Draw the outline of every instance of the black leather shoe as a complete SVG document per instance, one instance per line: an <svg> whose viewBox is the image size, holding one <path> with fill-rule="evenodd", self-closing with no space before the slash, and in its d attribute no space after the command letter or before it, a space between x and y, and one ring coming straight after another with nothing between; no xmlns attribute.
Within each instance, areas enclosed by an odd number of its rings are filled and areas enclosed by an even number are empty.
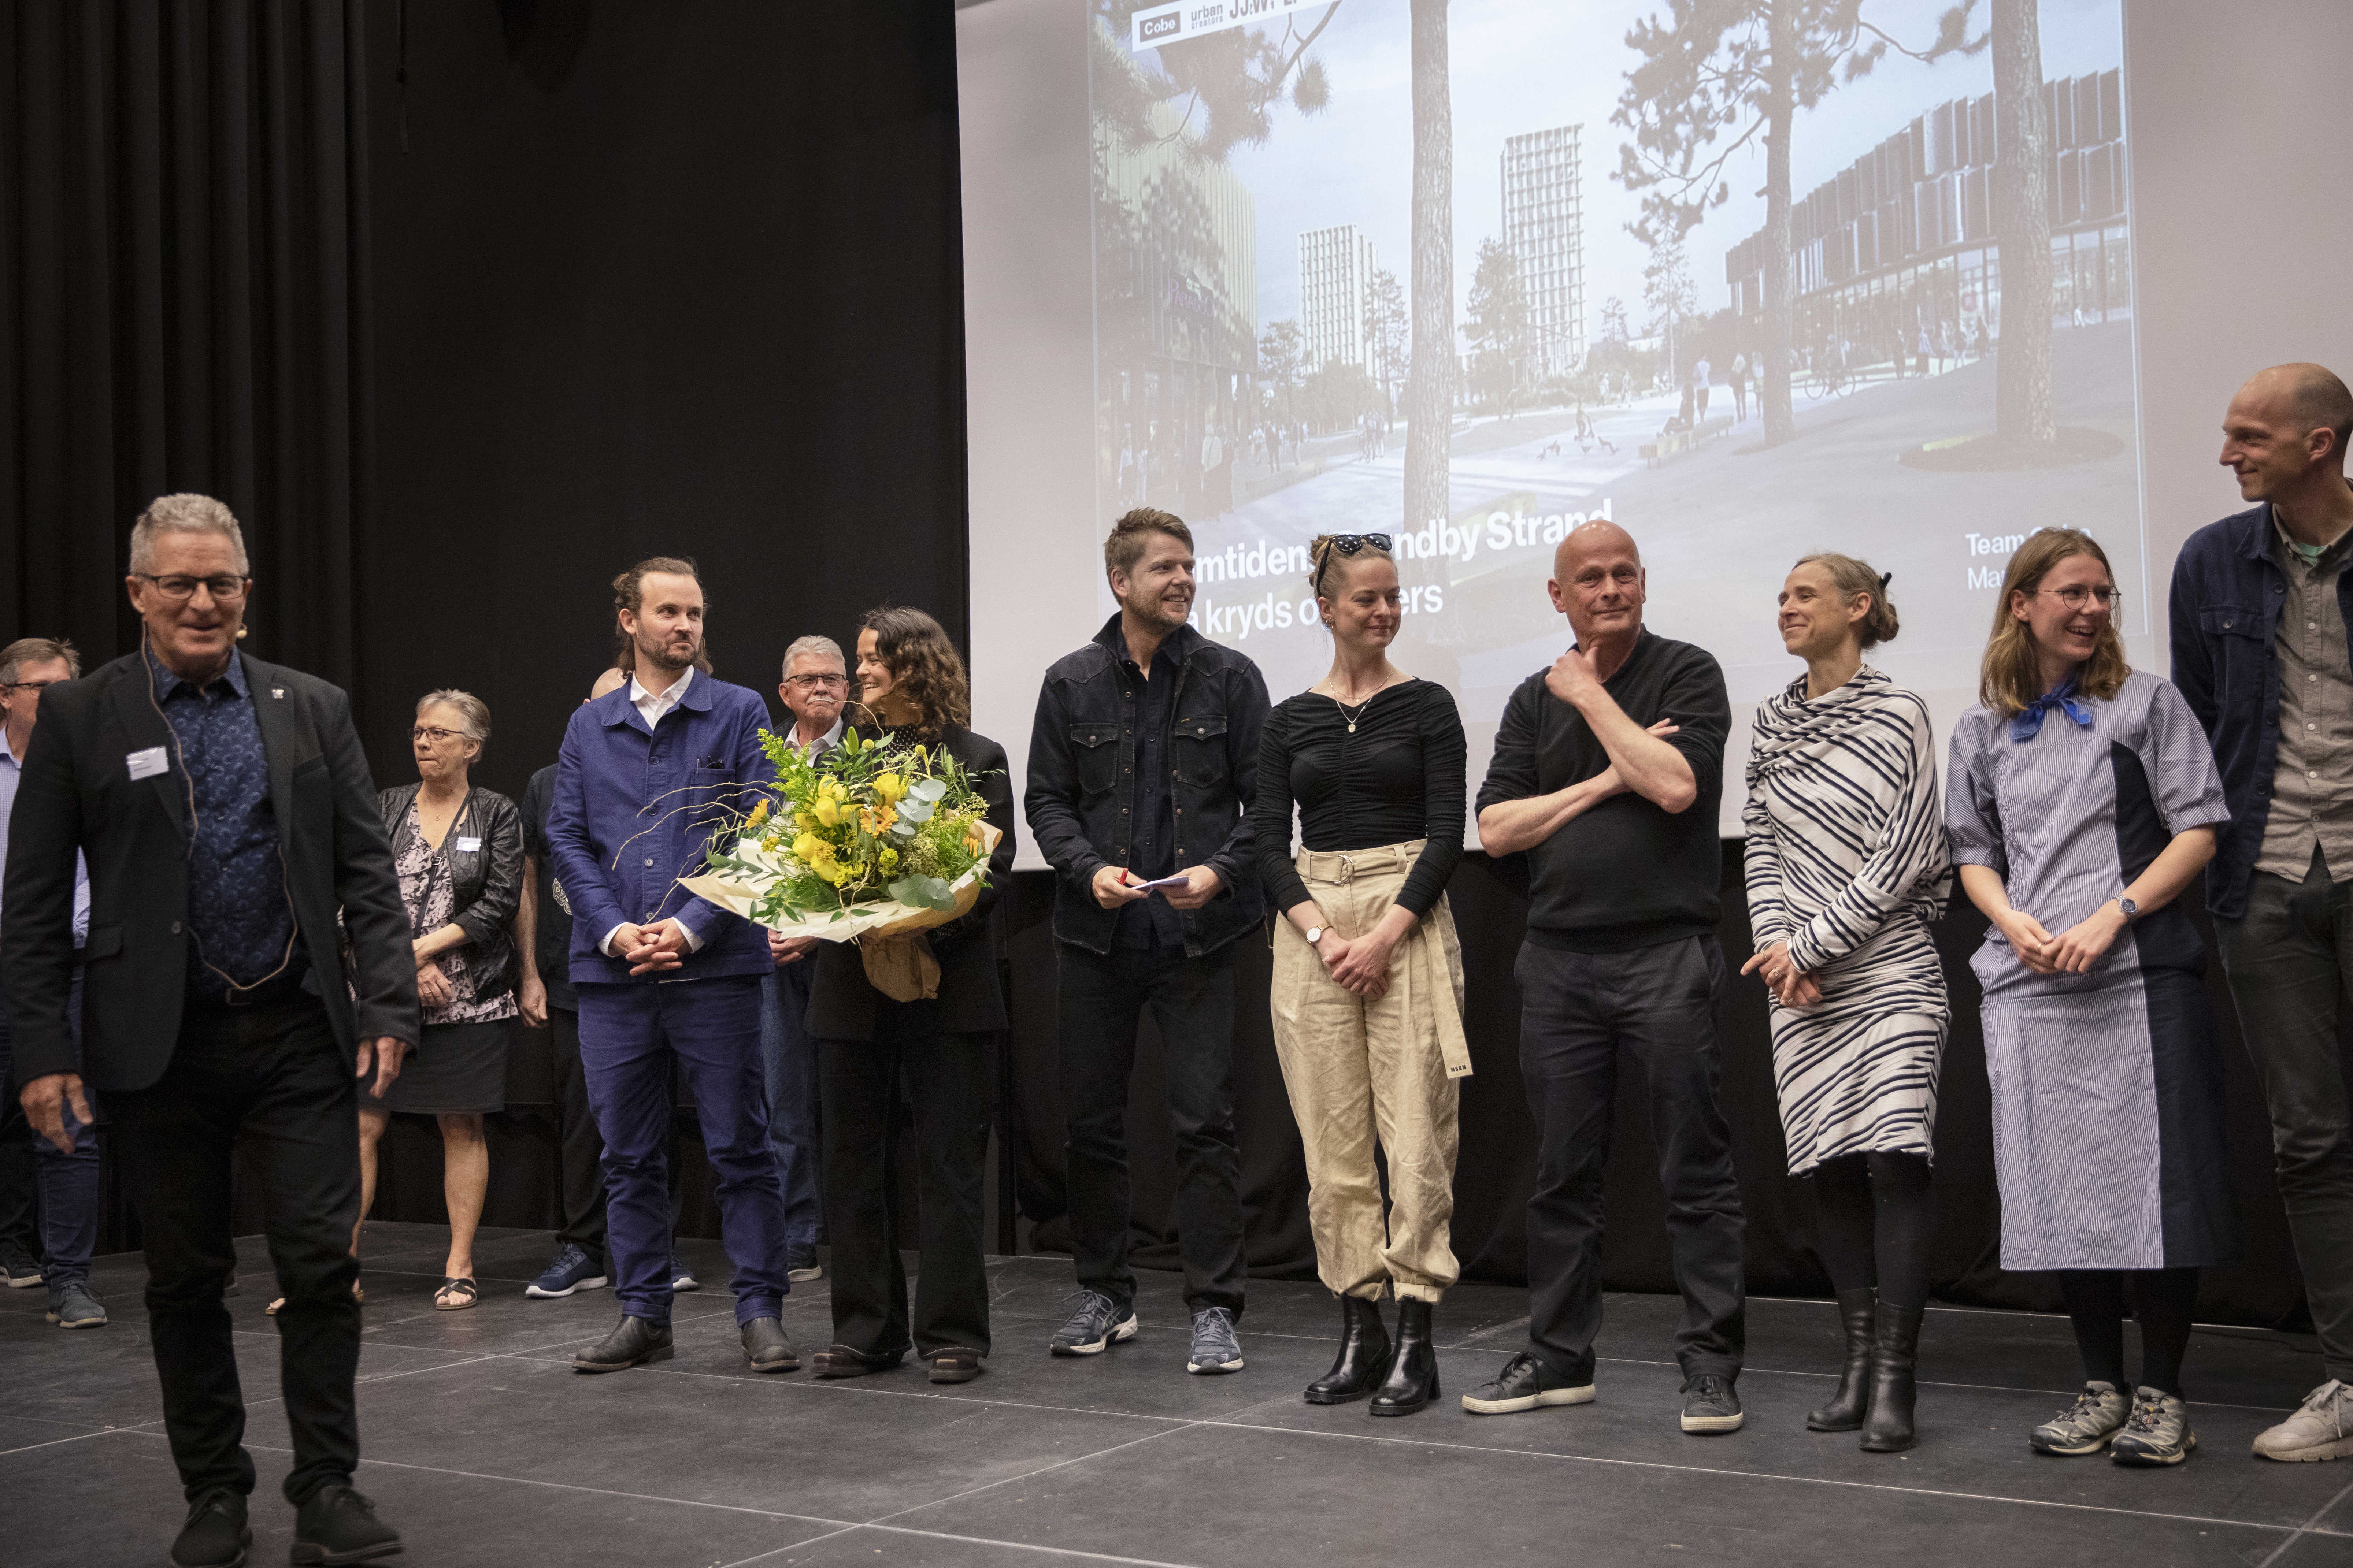
<svg viewBox="0 0 2353 1568"><path fill-rule="evenodd" d="M818 1377L831 1379L847 1378L891 1370L901 1364L905 1355L904 1349L885 1355L869 1356L846 1344L835 1343L815 1352L811 1359L812 1369Z"/></svg>
<svg viewBox="0 0 2353 1568"><path fill-rule="evenodd" d="M800 1357L778 1319L763 1316L749 1320L741 1326L740 1337L746 1361L754 1371L761 1373L780 1373L798 1370L801 1364Z"/></svg>
<svg viewBox="0 0 2353 1568"><path fill-rule="evenodd" d="M602 1342L577 1353L573 1363L576 1373L614 1373L642 1363L670 1359L675 1352L670 1325L625 1314L617 1326Z"/></svg>
<svg viewBox="0 0 2353 1568"><path fill-rule="evenodd" d="M1876 1295L1873 1288L1838 1292L1837 1298L1845 1336L1846 1360L1837 1390L1825 1405L1809 1413L1806 1419L1807 1429L1820 1432L1846 1432L1862 1428L1867 1410Z"/></svg>
<svg viewBox="0 0 2353 1568"><path fill-rule="evenodd" d="M1366 1397L1378 1385L1390 1358L1390 1342L1382 1322L1377 1302L1345 1295L1340 1298L1343 1312L1343 1334L1334 1365L1324 1376L1308 1385L1303 1394L1304 1402L1315 1405L1337 1405Z"/></svg>
<svg viewBox="0 0 2353 1568"><path fill-rule="evenodd" d="M248 1504L245 1496L228 1488L218 1488L202 1494L192 1505L185 1524L171 1548L170 1562L177 1568L242 1568L253 1536L248 1525Z"/></svg>
<svg viewBox="0 0 2353 1568"><path fill-rule="evenodd" d="M1883 1302L1879 1306L1871 1361L1870 1412L1860 1444L1862 1451L1879 1453L1901 1452L1915 1446L1915 1422L1916 1346L1925 1309L1894 1307Z"/></svg>
<svg viewBox="0 0 2353 1568"><path fill-rule="evenodd" d="M376 1517L373 1502L345 1484L329 1483L299 1507L290 1561L296 1564L342 1565L361 1563L399 1553L404 1548L398 1533Z"/></svg>
<svg viewBox="0 0 2353 1568"><path fill-rule="evenodd" d="M963 1346L949 1346L930 1353L925 1359L929 1365L929 1381L934 1384L960 1384L975 1380L984 1370L979 1351Z"/></svg>
<svg viewBox="0 0 2353 1568"><path fill-rule="evenodd" d="M1398 1330L1393 1359L1383 1381L1373 1396L1368 1414L1377 1416L1400 1416L1420 1410L1440 1394L1440 1379L1431 1329L1431 1302L1408 1299L1400 1300Z"/></svg>

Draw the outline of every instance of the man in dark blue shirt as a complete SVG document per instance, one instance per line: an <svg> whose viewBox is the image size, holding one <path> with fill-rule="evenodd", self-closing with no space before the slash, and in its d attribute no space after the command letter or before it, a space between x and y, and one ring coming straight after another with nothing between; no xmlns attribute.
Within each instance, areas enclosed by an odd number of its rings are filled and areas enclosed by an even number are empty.
<svg viewBox="0 0 2353 1568"><path fill-rule="evenodd" d="M283 1397L294 1453L283 1492L297 1508L295 1557L303 1562L361 1563L400 1550L398 1536L350 1484L359 1458L354 1380L361 1334L351 1237L361 1213L355 1073L380 1099L418 1032L415 954L373 784L343 692L315 678L242 655L237 648L250 578L238 523L218 500L186 495L160 498L132 529L128 594L143 620L142 650L45 691L12 814L0 936L23 1103L35 1130L66 1151L69 1121L90 1120L84 1079L104 1095L146 1253L148 1325L162 1387L164 1427L191 1511L170 1556L185 1568L243 1562L255 1466L240 1441L245 1424L230 1315L221 1299L237 1264L231 1236L231 1159L260 1207L284 1303L278 1313ZM73 900L78 849L87 858L90 913L80 1050L72 1040Z"/></svg>

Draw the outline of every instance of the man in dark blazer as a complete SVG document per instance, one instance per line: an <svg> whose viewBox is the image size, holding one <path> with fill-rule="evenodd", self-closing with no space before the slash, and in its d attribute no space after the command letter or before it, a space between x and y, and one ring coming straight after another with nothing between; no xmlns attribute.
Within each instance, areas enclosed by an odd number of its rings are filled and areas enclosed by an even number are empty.
<svg viewBox="0 0 2353 1568"><path fill-rule="evenodd" d="M216 500L177 494L153 501L132 531L129 595L143 623L141 650L45 692L12 818L0 925L23 1106L37 1132L63 1140L62 1106L88 1120L86 1080L104 1095L145 1244L147 1306L170 1445L191 1509L170 1558L183 1568L242 1563L255 1467L246 1449L230 1315L221 1298L236 1268L230 1212L232 1150L262 1203L278 1278L283 1386L295 1457L283 1489L298 1510L294 1562L355 1563L400 1551L400 1538L350 1485L359 1458L353 1384L361 1336L351 1235L358 1215L357 1079L381 1097L419 1030L415 962L374 784L343 691L315 678L244 656L237 648L250 577L238 523ZM76 850L86 856L91 905L79 1071L68 1021ZM345 985L344 949L353 956L356 1000Z"/></svg>

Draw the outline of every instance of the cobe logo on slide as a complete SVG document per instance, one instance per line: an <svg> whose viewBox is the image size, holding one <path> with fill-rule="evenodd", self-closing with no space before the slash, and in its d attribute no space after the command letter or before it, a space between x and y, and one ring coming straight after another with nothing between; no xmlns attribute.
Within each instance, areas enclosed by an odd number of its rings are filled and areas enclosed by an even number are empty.
<svg viewBox="0 0 2353 1568"><path fill-rule="evenodd" d="M1133 16L1133 47L1139 48L1153 47L1177 37L1184 31L1183 0L1177 3L1135 13Z"/></svg>

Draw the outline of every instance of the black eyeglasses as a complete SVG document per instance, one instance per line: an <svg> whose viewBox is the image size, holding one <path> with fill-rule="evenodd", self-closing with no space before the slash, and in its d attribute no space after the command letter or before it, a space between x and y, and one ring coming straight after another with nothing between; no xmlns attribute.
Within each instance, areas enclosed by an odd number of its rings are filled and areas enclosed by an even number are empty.
<svg viewBox="0 0 2353 1568"><path fill-rule="evenodd" d="M37 695L49 687L64 682L60 679L0 682L0 693L8 693L21 690L33 692Z"/></svg>
<svg viewBox="0 0 2353 1568"><path fill-rule="evenodd" d="M1324 552L1317 565L1316 584L1318 588L1332 554L1336 553L1352 557L1369 547L1385 553L1391 552L1393 545L1392 536L1386 533L1367 533L1364 534L1340 534L1328 537Z"/></svg>
<svg viewBox="0 0 2353 1568"><path fill-rule="evenodd" d="M847 676L839 674L802 674L786 678L786 683L806 689L815 688L845 688L849 684Z"/></svg>
<svg viewBox="0 0 2353 1568"><path fill-rule="evenodd" d="M2096 603L2101 608L2113 610L2121 606L2124 596L2121 591L2112 586L2091 587L2078 584L2058 589L2042 588L2035 590L2039 594L2047 594L2060 598L2071 613L2079 613L2090 604Z"/></svg>
<svg viewBox="0 0 2353 1568"><path fill-rule="evenodd" d="M178 574L158 575L135 572L130 574L150 583L166 602L176 604L190 600L200 584L216 603L233 603L241 600L248 593L250 576L227 574L203 577Z"/></svg>

